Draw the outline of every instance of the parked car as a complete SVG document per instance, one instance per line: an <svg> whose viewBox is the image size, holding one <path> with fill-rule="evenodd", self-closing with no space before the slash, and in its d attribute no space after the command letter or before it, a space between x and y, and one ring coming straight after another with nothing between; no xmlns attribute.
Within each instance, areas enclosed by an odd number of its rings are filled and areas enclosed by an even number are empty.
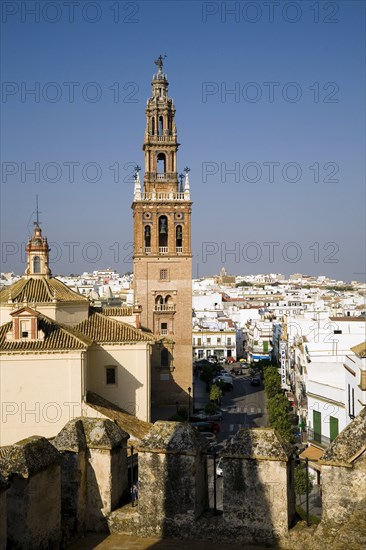
<svg viewBox="0 0 366 550"><path fill-rule="evenodd" d="M219 477L223 476L223 459L221 456L216 464L216 476L220 476Z"/></svg>
<svg viewBox="0 0 366 550"><path fill-rule="evenodd" d="M261 382L261 380L259 376L253 376L250 381L250 384L253 386L260 386Z"/></svg>
<svg viewBox="0 0 366 550"><path fill-rule="evenodd" d="M234 367L233 366L231 370L230 369L230 373L236 376L240 375L244 373L243 366L241 365Z"/></svg>
<svg viewBox="0 0 366 550"><path fill-rule="evenodd" d="M230 364L235 362L235 358L231 357L227 357L225 361L226 364Z"/></svg>
<svg viewBox="0 0 366 550"><path fill-rule="evenodd" d="M209 418L208 417L206 413L202 411L203 412L198 412L190 416L190 421L205 421Z"/></svg>
<svg viewBox="0 0 366 550"><path fill-rule="evenodd" d="M221 411L218 411L212 414L207 415L207 420L212 421L221 421L223 419L223 415Z"/></svg>
<svg viewBox="0 0 366 550"><path fill-rule="evenodd" d="M198 431L203 432L207 432L216 433L221 430L220 429L220 425L216 422L212 421L200 421L196 422L191 422L192 427L196 428Z"/></svg>
<svg viewBox="0 0 366 550"><path fill-rule="evenodd" d="M213 379L212 384L212 385L216 384L217 385L224 391L228 391L233 389L233 385L232 378L231 376L225 377L221 375Z"/></svg>

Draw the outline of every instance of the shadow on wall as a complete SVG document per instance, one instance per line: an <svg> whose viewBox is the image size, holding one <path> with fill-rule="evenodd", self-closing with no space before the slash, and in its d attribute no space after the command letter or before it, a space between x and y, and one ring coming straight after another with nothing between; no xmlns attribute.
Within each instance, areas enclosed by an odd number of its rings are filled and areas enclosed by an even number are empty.
<svg viewBox="0 0 366 550"><path fill-rule="evenodd" d="M101 346L95 345L94 350L93 357L88 364L88 389L102 396L102 397L115 404L130 414L137 415L139 406L137 392L141 388L145 385L145 381L140 381L121 364L118 357L108 352ZM108 368L112 371L107 373ZM115 373L112 373L113 369L115 369Z"/></svg>
<svg viewBox="0 0 366 550"><path fill-rule="evenodd" d="M222 453L224 477L223 488L223 514L215 517L209 509L208 496L208 478L206 453L207 441L187 423L157 422L139 448L139 510L141 527L146 536L159 536L163 538L182 538L230 543L234 540L246 544L277 544L282 536L286 535L295 510L292 479L292 449L270 429L245 429L239 431Z"/></svg>

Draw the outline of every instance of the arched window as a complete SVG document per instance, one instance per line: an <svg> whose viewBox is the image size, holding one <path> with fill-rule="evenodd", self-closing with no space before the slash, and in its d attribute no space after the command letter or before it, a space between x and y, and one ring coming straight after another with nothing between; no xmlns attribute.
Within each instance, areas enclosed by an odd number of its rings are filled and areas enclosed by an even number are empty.
<svg viewBox="0 0 366 550"><path fill-rule="evenodd" d="M176 230L176 248L181 250L177 250L177 251L182 252L183 238L182 226L181 225L177 225Z"/></svg>
<svg viewBox="0 0 366 550"><path fill-rule="evenodd" d="M155 135L155 117L152 117L151 123L151 127L152 135Z"/></svg>
<svg viewBox="0 0 366 550"><path fill-rule="evenodd" d="M158 131L158 135L161 136L163 135L164 125L163 116L159 116L159 122Z"/></svg>
<svg viewBox="0 0 366 550"><path fill-rule="evenodd" d="M159 153L157 157L157 172L160 174L165 174L166 170L166 157L164 153Z"/></svg>
<svg viewBox="0 0 366 550"><path fill-rule="evenodd" d="M164 348L163 349L161 352L161 366L164 367L169 367L170 354L168 350L169 349Z"/></svg>
<svg viewBox="0 0 366 550"><path fill-rule="evenodd" d="M162 296L160 295L158 295L155 300L155 304L159 306L164 304L164 300Z"/></svg>
<svg viewBox="0 0 366 550"><path fill-rule="evenodd" d="M40 273L41 269L41 264L39 256L35 256L33 260L33 273Z"/></svg>
<svg viewBox="0 0 366 550"><path fill-rule="evenodd" d="M150 225L146 225L145 228L144 232L145 246L146 247L148 248L151 247L151 230Z"/></svg>
<svg viewBox="0 0 366 550"><path fill-rule="evenodd" d="M168 223L167 216L160 216L159 219L159 247L167 247L168 245Z"/></svg>

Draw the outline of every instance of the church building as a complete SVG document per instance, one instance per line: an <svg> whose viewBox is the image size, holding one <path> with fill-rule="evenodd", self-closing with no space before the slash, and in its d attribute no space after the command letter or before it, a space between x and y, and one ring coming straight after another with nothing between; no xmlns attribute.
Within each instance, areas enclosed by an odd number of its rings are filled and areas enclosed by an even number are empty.
<svg viewBox="0 0 366 550"><path fill-rule="evenodd" d="M140 308L113 308L103 310L93 307L89 299L73 291L56 278L52 277L49 266L49 246L39 226L38 214L33 233L26 246L27 266L24 278L0 290L0 446L10 444L32 435L55 436L69 420L79 416L96 416L89 404L88 393L92 394L144 421L150 422L151 398L151 355L156 341L152 335L140 329ZM129 324L121 320L131 319Z"/></svg>

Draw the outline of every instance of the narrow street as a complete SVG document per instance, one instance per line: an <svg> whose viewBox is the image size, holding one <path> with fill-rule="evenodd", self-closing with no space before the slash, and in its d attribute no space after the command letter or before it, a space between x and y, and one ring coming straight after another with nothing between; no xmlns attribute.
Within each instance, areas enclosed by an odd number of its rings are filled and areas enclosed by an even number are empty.
<svg viewBox="0 0 366 550"><path fill-rule="evenodd" d="M267 419L266 400L264 392L263 380L260 386L251 386L250 381L249 368L245 375L233 376L233 390L227 392L223 395L221 407L223 414L223 419L220 423L220 431L217 435L217 445L216 450L219 456L221 450L225 447L229 439L235 435L239 429L246 427L267 427ZM210 506L212 509L214 505L214 476L213 457L208 457L209 494ZM222 510L222 487L223 479L221 476L216 478L216 500L217 510ZM208 393L207 398L208 403Z"/></svg>

